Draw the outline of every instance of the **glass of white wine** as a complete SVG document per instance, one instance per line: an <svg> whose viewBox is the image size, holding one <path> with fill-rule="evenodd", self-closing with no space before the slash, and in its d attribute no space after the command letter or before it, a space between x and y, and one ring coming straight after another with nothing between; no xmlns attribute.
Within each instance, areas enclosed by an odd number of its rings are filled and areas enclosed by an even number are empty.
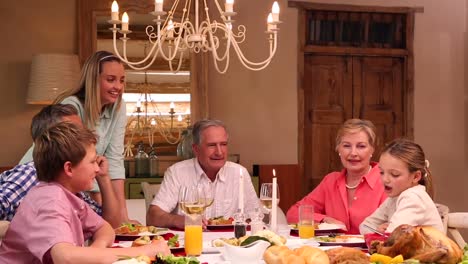
<svg viewBox="0 0 468 264"><path fill-rule="evenodd" d="M203 214L205 210L206 206L206 199L203 193L198 186L182 186L179 192L179 208L187 214Z"/></svg>
<svg viewBox="0 0 468 264"><path fill-rule="evenodd" d="M264 208L268 211L270 223L271 223L271 212L272 206L273 188L273 184L271 183L264 183L261 185L260 194L260 200ZM279 191L279 187L277 185L277 204L279 203L280 199ZM269 223L265 223L268 224L270 224Z"/></svg>

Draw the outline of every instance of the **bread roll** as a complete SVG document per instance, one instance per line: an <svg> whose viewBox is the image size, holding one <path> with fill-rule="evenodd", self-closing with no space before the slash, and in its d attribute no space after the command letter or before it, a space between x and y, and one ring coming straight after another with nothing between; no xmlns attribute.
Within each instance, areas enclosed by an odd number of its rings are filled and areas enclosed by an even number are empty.
<svg viewBox="0 0 468 264"><path fill-rule="evenodd" d="M303 246L294 250L295 254L304 258L306 264L329 264L329 258L328 256L323 250L309 246Z"/></svg>
<svg viewBox="0 0 468 264"><path fill-rule="evenodd" d="M300 248L294 250L294 251L285 246L272 246L264 252L264 259L267 264L329 264L329 260L327 255L322 249L315 248L308 246L304 246Z"/></svg>
<svg viewBox="0 0 468 264"><path fill-rule="evenodd" d="M346 247L339 247L341 248L336 248L325 251L328 256L330 261L329 263L332 264L369 264L369 257L359 249Z"/></svg>
<svg viewBox="0 0 468 264"><path fill-rule="evenodd" d="M266 263L269 264L277 264L296 263L294 262L286 262L288 258L288 256L295 255L294 252L287 247L285 246L278 246L274 245L274 246L269 247L264 253L263 257ZM289 261L293 261L294 256L293 258L292 256L290 259L289 257ZM304 263L303 259L302 263ZM300 261L298 262L301 263Z"/></svg>

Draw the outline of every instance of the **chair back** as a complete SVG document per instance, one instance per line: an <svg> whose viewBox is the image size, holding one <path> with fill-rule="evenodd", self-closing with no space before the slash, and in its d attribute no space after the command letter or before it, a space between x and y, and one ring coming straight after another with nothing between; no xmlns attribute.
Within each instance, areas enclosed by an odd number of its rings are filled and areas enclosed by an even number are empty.
<svg viewBox="0 0 468 264"><path fill-rule="evenodd" d="M157 194L159 190L161 185L159 184L150 184L147 182L141 182L141 185L145 200L146 208L146 212L154 198Z"/></svg>
<svg viewBox="0 0 468 264"><path fill-rule="evenodd" d="M447 233L447 229L448 219L449 210L448 206L441 204L436 203L436 206L440 216L442 220L443 225L445 234Z"/></svg>
<svg viewBox="0 0 468 264"><path fill-rule="evenodd" d="M0 223L0 243L1 241L4 237L9 227L10 223L10 222L5 220L1 220Z"/></svg>
<svg viewBox="0 0 468 264"><path fill-rule="evenodd" d="M468 228L468 213L454 212L456 213L449 213L448 216L448 233L452 236L455 241L462 249L465 247L466 243L464 239L460 233L458 229L463 228Z"/></svg>

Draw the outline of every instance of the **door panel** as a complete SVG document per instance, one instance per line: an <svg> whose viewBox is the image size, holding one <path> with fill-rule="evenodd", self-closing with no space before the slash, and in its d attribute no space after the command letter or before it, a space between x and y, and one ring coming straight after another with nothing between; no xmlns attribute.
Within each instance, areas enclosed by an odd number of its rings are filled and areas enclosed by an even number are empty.
<svg viewBox="0 0 468 264"><path fill-rule="evenodd" d="M304 101L305 105L304 118L304 168L306 183L306 193L313 189L328 172L340 170L342 166L335 149L335 140L337 129L349 118L370 119L376 126L377 139L384 143L404 135L403 97L405 93L403 81L403 59L388 57L339 56L306 55L304 66ZM376 149L373 160L378 160L382 143Z"/></svg>
<svg viewBox="0 0 468 264"><path fill-rule="evenodd" d="M338 128L344 121L352 116L352 61L344 56L306 56L305 67L304 97L305 101L305 124L304 142L305 158L304 167L306 178L306 189L310 190L318 184L326 173L330 171L335 170L341 166L338 156L334 149L336 132Z"/></svg>
<svg viewBox="0 0 468 264"><path fill-rule="evenodd" d="M402 98L403 93L402 70L403 61L401 58L381 57L357 57L353 59L353 74L354 98L353 117L370 120L374 123L377 129L377 138L379 141L373 159L378 160L380 151L384 144L394 139L403 135L402 124L403 119Z"/></svg>

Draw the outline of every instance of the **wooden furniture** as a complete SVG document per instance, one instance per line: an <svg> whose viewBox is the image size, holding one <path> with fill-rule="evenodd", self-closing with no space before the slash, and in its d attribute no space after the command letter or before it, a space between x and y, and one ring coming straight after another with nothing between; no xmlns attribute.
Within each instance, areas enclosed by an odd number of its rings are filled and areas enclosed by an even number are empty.
<svg viewBox="0 0 468 264"><path fill-rule="evenodd" d="M448 221L449 207L445 205L436 203L436 206L440 216L441 216L442 221L444 228L444 233L447 233Z"/></svg>
<svg viewBox="0 0 468 264"><path fill-rule="evenodd" d="M301 183L299 173L299 166L296 164L282 164L268 165L262 164L260 165L253 165L256 167L255 172L258 167L259 180L258 187L259 189L262 183L267 183L272 182L273 175L272 174L272 170L275 169L279 188L280 198L279 207L285 212L296 202L302 198L300 191L301 187Z"/></svg>
<svg viewBox="0 0 468 264"><path fill-rule="evenodd" d="M465 247L466 243L464 239L460 233L458 229L464 228L462 229L464 229L468 228L468 213L457 212L455 213L449 213L448 216L448 231L455 241L462 249Z"/></svg>
<svg viewBox="0 0 468 264"><path fill-rule="evenodd" d="M342 166L335 149L335 139L337 130L344 121L351 118L370 119L377 127L377 137L380 141L373 156L377 161L382 144L401 136L413 138L414 100L414 82L413 41L415 12L422 12L422 8L361 6L352 5L325 4L288 0L288 6L298 8L299 53L298 58L298 89L299 161L300 173L303 177L301 194L305 194L317 186L327 173L340 170Z"/></svg>

